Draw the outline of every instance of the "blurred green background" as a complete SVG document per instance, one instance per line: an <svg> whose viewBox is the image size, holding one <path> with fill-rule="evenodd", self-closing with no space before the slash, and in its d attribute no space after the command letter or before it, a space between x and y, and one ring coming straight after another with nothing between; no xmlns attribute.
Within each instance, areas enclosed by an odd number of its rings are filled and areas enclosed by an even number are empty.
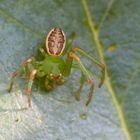
<svg viewBox="0 0 140 140"><path fill-rule="evenodd" d="M52 140L140 140L140 45L139 41L140 33L140 0L53 0L0 0L0 86L0 140ZM104 86L100 89L98 89L98 78L93 74L97 72L96 66L92 66L90 69L95 80L95 92L93 102L87 107L85 107L85 103L89 87L86 83L82 92L81 101L77 102L74 97L74 93L79 85L80 71L73 71L70 77L66 79L66 83L60 87L56 87L49 95L36 86L33 87L31 98L32 100L32 108L28 109L29 110L24 109L27 105L27 99L25 93L27 82L20 78L16 81L13 97L8 92L8 87L12 72L27 58L31 57L36 53L38 46L43 40L52 27L61 27L64 31L67 37L74 31L76 35L74 42L94 58L95 58L106 64L106 80ZM83 59L84 64L88 67L91 66L89 62ZM85 113L85 117L81 115Z"/></svg>

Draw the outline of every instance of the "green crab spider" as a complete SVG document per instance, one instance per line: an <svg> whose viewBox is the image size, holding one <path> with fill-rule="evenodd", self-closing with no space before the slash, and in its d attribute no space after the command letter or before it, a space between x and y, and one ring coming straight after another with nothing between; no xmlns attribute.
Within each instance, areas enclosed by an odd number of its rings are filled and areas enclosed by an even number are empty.
<svg viewBox="0 0 140 140"><path fill-rule="evenodd" d="M34 58L30 58L24 61L22 65L12 74L12 78L11 80L9 89L10 93L12 92L15 79L20 74L28 68L29 73L30 73L28 77L29 80L28 85L26 90L26 94L28 99L28 107L32 106L31 105L31 101L30 97L32 85L35 78L35 77L40 78L44 77L45 79L45 87L48 91L53 89L53 85L52 83L54 82L59 85L63 84L64 82L64 77L68 77L70 75L72 67L73 67L73 61L74 61L77 68L81 70L81 73L80 86L75 95L76 100L80 100L80 93L84 84L85 80L89 83L90 89L86 103L86 106L90 103L93 95L94 89L94 82L90 74L81 61L77 54L78 53L82 56L91 61L91 62L99 67L101 71L101 79L99 85L99 87L101 87L104 81L105 77L105 69L104 64L101 63L97 61L90 56L81 49L77 47L72 47L68 53L68 50L71 46L74 38L74 34L71 34L70 39L69 39L66 44L66 38L64 33L60 28L56 27L51 30L48 34L46 38L46 48L40 48L40 52L41 52L44 58L44 59L40 61ZM64 56L66 55L67 54L66 60Z"/></svg>

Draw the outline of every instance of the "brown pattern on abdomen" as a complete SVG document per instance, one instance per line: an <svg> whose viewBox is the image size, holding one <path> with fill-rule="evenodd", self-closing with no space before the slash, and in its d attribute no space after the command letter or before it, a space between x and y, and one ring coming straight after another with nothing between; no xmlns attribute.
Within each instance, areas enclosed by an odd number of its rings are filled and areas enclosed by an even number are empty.
<svg viewBox="0 0 140 140"><path fill-rule="evenodd" d="M47 48L50 54L55 55L60 55L62 52L65 46L64 47L65 42L65 38L63 33L61 29L59 28L54 28L50 33L47 39L48 39L47 42L48 42L47 47L49 48Z"/></svg>

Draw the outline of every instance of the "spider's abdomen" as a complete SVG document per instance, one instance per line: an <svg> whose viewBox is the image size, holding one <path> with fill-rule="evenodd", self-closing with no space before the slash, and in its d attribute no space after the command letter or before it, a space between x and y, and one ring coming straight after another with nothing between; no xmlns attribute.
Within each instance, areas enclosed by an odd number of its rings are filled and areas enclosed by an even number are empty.
<svg viewBox="0 0 140 140"><path fill-rule="evenodd" d="M65 44L66 40L64 32L59 28L53 28L48 34L47 38L46 39L46 48L49 54L51 55L60 56L62 53L65 47Z"/></svg>

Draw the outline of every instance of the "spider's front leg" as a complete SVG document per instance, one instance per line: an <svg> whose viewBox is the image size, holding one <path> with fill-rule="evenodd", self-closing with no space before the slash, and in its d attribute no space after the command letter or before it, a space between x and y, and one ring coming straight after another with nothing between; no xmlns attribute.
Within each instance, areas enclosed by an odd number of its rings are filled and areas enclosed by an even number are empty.
<svg viewBox="0 0 140 140"><path fill-rule="evenodd" d="M77 47L73 47L71 50L72 53L76 53L77 52L82 56L83 56L87 59L91 61L91 62L99 67L101 71L101 75L100 79L101 79L99 84L99 88L103 85L105 78L105 68L104 64L101 63L94 59L86 53L81 49Z"/></svg>
<svg viewBox="0 0 140 140"><path fill-rule="evenodd" d="M27 90L26 88L26 93L28 100L28 107L32 106L31 105L30 95L33 82L34 79L37 72L37 70L35 69L33 69L30 74L28 85Z"/></svg>
<svg viewBox="0 0 140 140"><path fill-rule="evenodd" d="M20 75L24 69L25 68L27 68L25 67L33 61L30 57L29 59L25 60L21 66L14 72L13 72L10 84L9 91L11 93L13 89L14 82L15 80L19 73Z"/></svg>
<svg viewBox="0 0 140 140"><path fill-rule="evenodd" d="M80 99L80 94L81 92L86 79L85 80L85 76L82 72L81 75L80 82L80 86L78 90L76 91L75 96L76 100L79 101Z"/></svg>
<svg viewBox="0 0 140 140"><path fill-rule="evenodd" d="M80 87L77 92L76 95L76 99L79 100L80 98L80 93L83 86L85 79L83 78L87 77L86 78L90 86L90 91L88 97L88 99L86 103L86 106L90 103L93 96L94 88L94 82L89 73L84 66L80 60L80 58L73 52L71 50L67 58L66 62L66 66L63 73L64 76L68 76L70 73L72 65L72 64L73 59L77 64L80 69L81 69L83 76L85 76L85 77L81 77L81 80Z"/></svg>
<svg viewBox="0 0 140 140"><path fill-rule="evenodd" d="M88 99L86 103L86 106L90 103L93 96L94 88L94 82L92 78L91 77L91 76L84 66L80 60L80 59L75 53L71 52L70 53L70 57L73 58L73 59L78 65L84 75L85 75L90 86L90 91L88 97ZM84 83L83 84L84 80L83 82L82 80L81 85L79 89L80 90L81 90ZM80 97L80 93L79 91L79 95ZM77 93L78 95L78 92Z"/></svg>

